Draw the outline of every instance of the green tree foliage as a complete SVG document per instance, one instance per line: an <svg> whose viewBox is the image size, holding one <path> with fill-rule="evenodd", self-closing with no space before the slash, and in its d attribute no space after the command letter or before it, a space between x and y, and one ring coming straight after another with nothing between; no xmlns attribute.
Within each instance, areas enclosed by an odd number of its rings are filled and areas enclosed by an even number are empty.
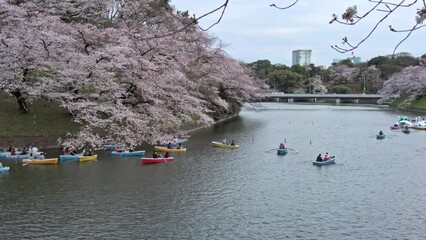
<svg viewBox="0 0 426 240"><path fill-rule="evenodd" d="M333 86L328 88L328 92L330 93L343 94L348 94L352 93L352 92L351 88L350 88L346 86L339 85L337 86Z"/></svg>
<svg viewBox="0 0 426 240"><path fill-rule="evenodd" d="M379 69L381 73L380 77L385 80L386 80L393 74L397 72L399 72L404 68L410 66L415 66L419 64L419 63L418 59L414 58L415 57L403 56L394 58L390 58L382 56L378 56L368 61L368 66L375 66Z"/></svg>
<svg viewBox="0 0 426 240"><path fill-rule="evenodd" d="M321 74L321 69L320 67L316 67L314 64L310 64L309 67L309 77L314 77Z"/></svg>
<svg viewBox="0 0 426 240"><path fill-rule="evenodd" d="M351 60L352 59L345 59L341 61L337 64L339 65L339 64L348 66L349 67L354 67L354 65Z"/></svg>
<svg viewBox="0 0 426 240"><path fill-rule="evenodd" d="M256 77L260 79L266 79L268 74L271 72L272 72L273 68L274 68L270 61L266 59L262 60L259 60L255 62L247 64L247 66L251 68L254 72Z"/></svg>
<svg viewBox="0 0 426 240"><path fill-rule="evenodd" d="M368 66L375 66L377 67L385 64L389 64L390 63L390 59L387 57L381 56L377 56L379 57L375 57L371 59L367 62L368 64Z"/></svg>
<svg viewBox="0 0 426 240"><path fill-rule="evenodd" d="M267 79L268 77L267 83L272 87L278 91L287 92L292 92L303 85L303 79L304 79L300 74L293 72L289 70L274 70L274 71L269 74L268 73Z"/></svg>
<svg viewBox="0 0 426 240"><path fill-rule="evenodd" d="M320 72L321 79L323 82L327 82L330 81L330 69L328 68L326 69L322 69Z"/></svg>
<svg viewBox="0 0 426 240"><path fill-rule="evenodd" d="M419 61L416 58L408 56L401 56L403 57L399 57L391 59L391 63L394 65L402 67L414 66L418 65Z"/></svg>
<svg viewBox="0 0 426 240"><path fill-rule="evenodd" d="M309 77L309 73L307 69L304 67L300 65L296 64L291 67L291 71L300 75L304 79L308 78Z"/></svg>

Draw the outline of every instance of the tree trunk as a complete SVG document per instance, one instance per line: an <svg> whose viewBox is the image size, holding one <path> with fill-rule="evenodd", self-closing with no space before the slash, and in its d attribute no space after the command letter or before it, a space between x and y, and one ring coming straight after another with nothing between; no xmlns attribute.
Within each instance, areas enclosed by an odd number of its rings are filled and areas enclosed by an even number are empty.
<svg viewBox="0 0 426 240"><path fill-rule="evenodd" d="M30 111L28 106L26 102L26 98L25 98L20 90L16 90L11 93L16 97L19 107L19 111L24 114L28 113Z"/></svg>

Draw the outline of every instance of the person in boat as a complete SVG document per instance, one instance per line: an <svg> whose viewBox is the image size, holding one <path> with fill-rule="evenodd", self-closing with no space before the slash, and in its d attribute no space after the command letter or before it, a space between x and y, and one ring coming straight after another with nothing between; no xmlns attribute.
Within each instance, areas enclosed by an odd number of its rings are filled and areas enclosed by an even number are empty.
<svg viewBox="0 0 426 240"><path fill-rule="evenodd" d="M16 149L14 146L11 150L11 155L16 155Z"/></svg>
<svg viewBox="0 0 426 240"><path fill-rule="evenodd" d="M379 135L384 135L384 134L380 129Z"/></svg>
<svg viewBox="0 0 426 240"><path fill-rule="evenodd" d="M167 151L164 156L164 158L169 158L169 153Z"/></svg>
<svg viewBox="0 0 426 240"><path fill-rule="evenodd" d="M321 156L321 155L320 153L317 157L316 161L318 162L322 162L323 160Z"/></svg>
<svg viewBox="0 0 426 240"><path fill-rule="evenodd" d="M83 146L82 152L81 152L83 156L89 156L88 150L87 152L86 150Z"/></svg>
<svg viewBox="0 0 426 240"><path fill-rule="evenodd" d="M227 145L227 141L226 138L222 140L222 143L226 145Z"/></svg>
<svg viewBox="0 0 426 240"><path fill-rule="evenodd" d="M173 147L171 142L169 142L167 146L167 149L172 149Z"/></svg>
<svg viewBox="0 0 426 240"><path fill-rule="evenodd" d="M182 148L182 144L180 143L178 143L177 149L181 149Z"/></svg>
<svg viewBox="0 0 426 240"><path fill-rule="evenodd" d="M42 153L41 152L37 158L38 159L42 160L45 159L45 156L43 152Z"/></svg>
<svg viewBox="0 0 426 240"><path fill-rule="evenodd" d="M405 130L408 131L409 130L407 125L406 127L405 125Z"/></svg>
<svg viewBox="0 0 426 240"><path fill-rule="evenodd" d="M35 154L39 152L39 149L35 146L34 146L30 149L30 153Z"/></svg>
<svg viewBox="0 0 426 240"><path fill-rule="evenodd" d="M1 162L0 163L0 168L3 168L3 166Z"/></svg>
<svg viewBox="0 0 426 240"><path fill-rule="evenodd" d="M233 140L231 140L231 144L229 145L234 146L235 146L235 141Z"/></svg>
<svg viewBox="0 0 426 240"><path fill-rule="evenodd" d="M78 153L76 147L72 146L71 149L70 154L73 155L77 155Z"/></svg>
<svg viewBox="0 0 426 240"><path fill-rule="evenodd" d="M330 156L328 152L327 151L324 157L324 161L326 161L330 159Z"/></svg>
<svg viewBox="0 0 426 240"><path fill-rule="evenodd" d="M158 152L154 152L153 154L153 158L158 158L159 157L157 153Z"/></svg>
<svg viewBox="0 0 426 240"><path fill-rule="evenodd" d="M93 154L93 149L88 149L90 150L86 151L83 149L83 156L92 156Z"/></svg>
<svg viewBox="0 0 426 240"><path fill-rule="evenodd" d="M285 146L282 142L279 146L279 149L285 149Z"/></svg>

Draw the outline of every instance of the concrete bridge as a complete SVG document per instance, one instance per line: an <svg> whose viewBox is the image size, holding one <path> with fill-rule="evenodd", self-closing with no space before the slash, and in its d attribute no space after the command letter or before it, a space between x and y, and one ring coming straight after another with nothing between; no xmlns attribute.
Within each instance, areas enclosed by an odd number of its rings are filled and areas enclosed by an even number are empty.
<svg viewBox="0 0 426 240"><path fill-rule="evenodd" d="M363 103L365 104L370 103L377 104L377 101L382 98L382 95L376 94L301 94L281 93L277 93L263 94L263 101L291 102L321 102L328 103L332 102L339 103Z"/></svg>

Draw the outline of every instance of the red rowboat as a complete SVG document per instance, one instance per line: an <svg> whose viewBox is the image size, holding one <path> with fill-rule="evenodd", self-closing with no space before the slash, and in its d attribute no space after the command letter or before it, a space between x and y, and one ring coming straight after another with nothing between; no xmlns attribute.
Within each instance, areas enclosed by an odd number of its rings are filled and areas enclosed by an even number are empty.
<svg viewBox="0 0 426 240"><path fill-rule="evenodd" d="M174 160L174 157L170 157L166 158L141 158L141 160L142 164L146 164L161 163L166 163L170 162Z"/></svg>
<svg viewBox="0 0 426 240"><path fill-rule="evenodd" d="M391 126L390 127L391 130L396 130L402 128L398 125L395 126L395 125Z"/></svg>

